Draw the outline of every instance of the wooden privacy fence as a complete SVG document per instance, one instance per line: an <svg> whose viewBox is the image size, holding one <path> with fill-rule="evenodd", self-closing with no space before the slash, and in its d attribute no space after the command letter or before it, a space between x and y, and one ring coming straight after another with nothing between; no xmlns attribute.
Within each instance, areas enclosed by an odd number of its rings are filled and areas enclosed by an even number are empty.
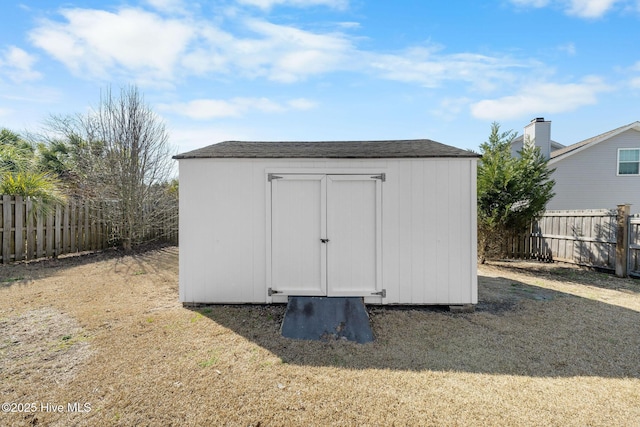
<svg viewBox="0 0 640 427"><path fill-rule="evenodd" d="M36 211L33 200L19 196L0 196L0 259L2 263L56 256L64 254L101 250L112 246L117 235L117 231L108 221L108 211L114 209L113 202L69 200L66 205L57 205L46 213ZM143 230L144 241L155 240L162 240L177 244L178 236L178 203Z"/></svg>
<svg viewBox="0 0 640 427"><path fill-rule="evenodd" d="M109 227L102 218L99 203L81 203L72 199L65 205L57 205L46 214L36 211L33 200L19 196L13 196L3 195L0 203L1 227L0 231L2 244L1 258L3 263L47 257L57 256L62 254L103 249L109 245Z"/></svg>
<svg viewBox="0 0 640 427"><path fill-rule="evenodd" d="M640 215L629 216L629 205L620 205L617 210L597 210L547 211L539 220L532 223L526 232L508 238L506 242L506 253L512 258L560 261L615 271L619 275L640 276Z"/></svg>

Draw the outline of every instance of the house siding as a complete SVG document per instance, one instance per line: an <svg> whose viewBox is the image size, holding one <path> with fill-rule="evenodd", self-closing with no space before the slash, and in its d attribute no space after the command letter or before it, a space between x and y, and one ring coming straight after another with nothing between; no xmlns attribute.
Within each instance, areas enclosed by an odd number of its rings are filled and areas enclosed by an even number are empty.
<svg viewBox="0 0 640 427"><path fill-rule="evenodd" d="M619 148L640 148L640 132L630 129L615 136L585 149L572 155L550 162L550 168L557 168L553 175L556 182L554 189L556 194L547 206L547 210L582 209L613 209L619 204L627 203L631 204L631 212L640 213L640 176L617 176L617 154Z"/></svg>
<svg viewBox="0 0 640 427"><path fill-rule="evenodd" d="M477 304L476 171L477 158L427 158L418 159L180 159L180 301L185 302L208 303L264 303L270 301L267 295L268 276L270 269L267 265L268 225L265 216L269 191L266 175L267 171L301 169L327 173L345 169L386 172L386 179L382 188L382 286L388 291L384 304ZM365 302L381 302L375 298Z"/></svg>

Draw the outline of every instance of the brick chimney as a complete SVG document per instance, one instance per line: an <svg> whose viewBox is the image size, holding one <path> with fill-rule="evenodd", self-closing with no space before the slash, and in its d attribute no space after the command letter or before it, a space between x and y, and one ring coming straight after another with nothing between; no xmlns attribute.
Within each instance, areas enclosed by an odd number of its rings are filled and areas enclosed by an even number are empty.
<svg viewBox="0 0 640 427"><path fill-rule="evenodd" d="M545 121L544 118L534 118L529 124L525 126L523 136L524 136L523 147L527 144L533 144L540 148L542 154L546 159L550 158L551 148L550 127L552 122L548 121Z"/></svg>

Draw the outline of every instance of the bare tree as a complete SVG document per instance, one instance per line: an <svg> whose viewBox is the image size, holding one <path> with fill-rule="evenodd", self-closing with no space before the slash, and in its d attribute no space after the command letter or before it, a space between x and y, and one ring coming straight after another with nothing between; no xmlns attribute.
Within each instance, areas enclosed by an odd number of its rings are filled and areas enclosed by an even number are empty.
<svg viewBox="0 0 640 427"><path fill-rule="evenodd" d="M47 124L48 129L58 135L53 140L62 134L74 151L78 173L85 185L79 191L85 196L96 196L113 202L109 217L123 249L130 250L133 245L147 239L159 217L166 215L164 201L171 199L167 189L171 174L171 153L167 132L163 122L144 101L143 97L134 85L120 89L119 95L115 95L109 88L101 94L99 106L82 115L62 117L52 117Z"/></svg>

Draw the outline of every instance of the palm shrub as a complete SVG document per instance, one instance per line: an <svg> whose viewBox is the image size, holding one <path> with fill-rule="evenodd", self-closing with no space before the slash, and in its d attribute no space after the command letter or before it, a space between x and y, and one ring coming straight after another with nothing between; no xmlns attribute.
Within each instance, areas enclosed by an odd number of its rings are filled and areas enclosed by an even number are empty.
<svg viewBox="0 0 640 427"><path fill-rule="evenodd" d="M0 174L0 194L11 195L17 195L31 198L36 211L46 213L52 209L58 204L64 203L66 199L65 195L59 190L59 184L57 180L45 172L31 171L22 171L16 172L6 171Z"/></svg>
<svg viewBox="0 0 640 427"><path fill-rule="evenodd" d="M54 205L65 202L65 196L61 190L61 183L54 175L40 167L37 158L35 146L24 140L16 133L3 128L0 132L0 195L17 195L31 198L37 211L46 212L55 207Z"/></svg>

